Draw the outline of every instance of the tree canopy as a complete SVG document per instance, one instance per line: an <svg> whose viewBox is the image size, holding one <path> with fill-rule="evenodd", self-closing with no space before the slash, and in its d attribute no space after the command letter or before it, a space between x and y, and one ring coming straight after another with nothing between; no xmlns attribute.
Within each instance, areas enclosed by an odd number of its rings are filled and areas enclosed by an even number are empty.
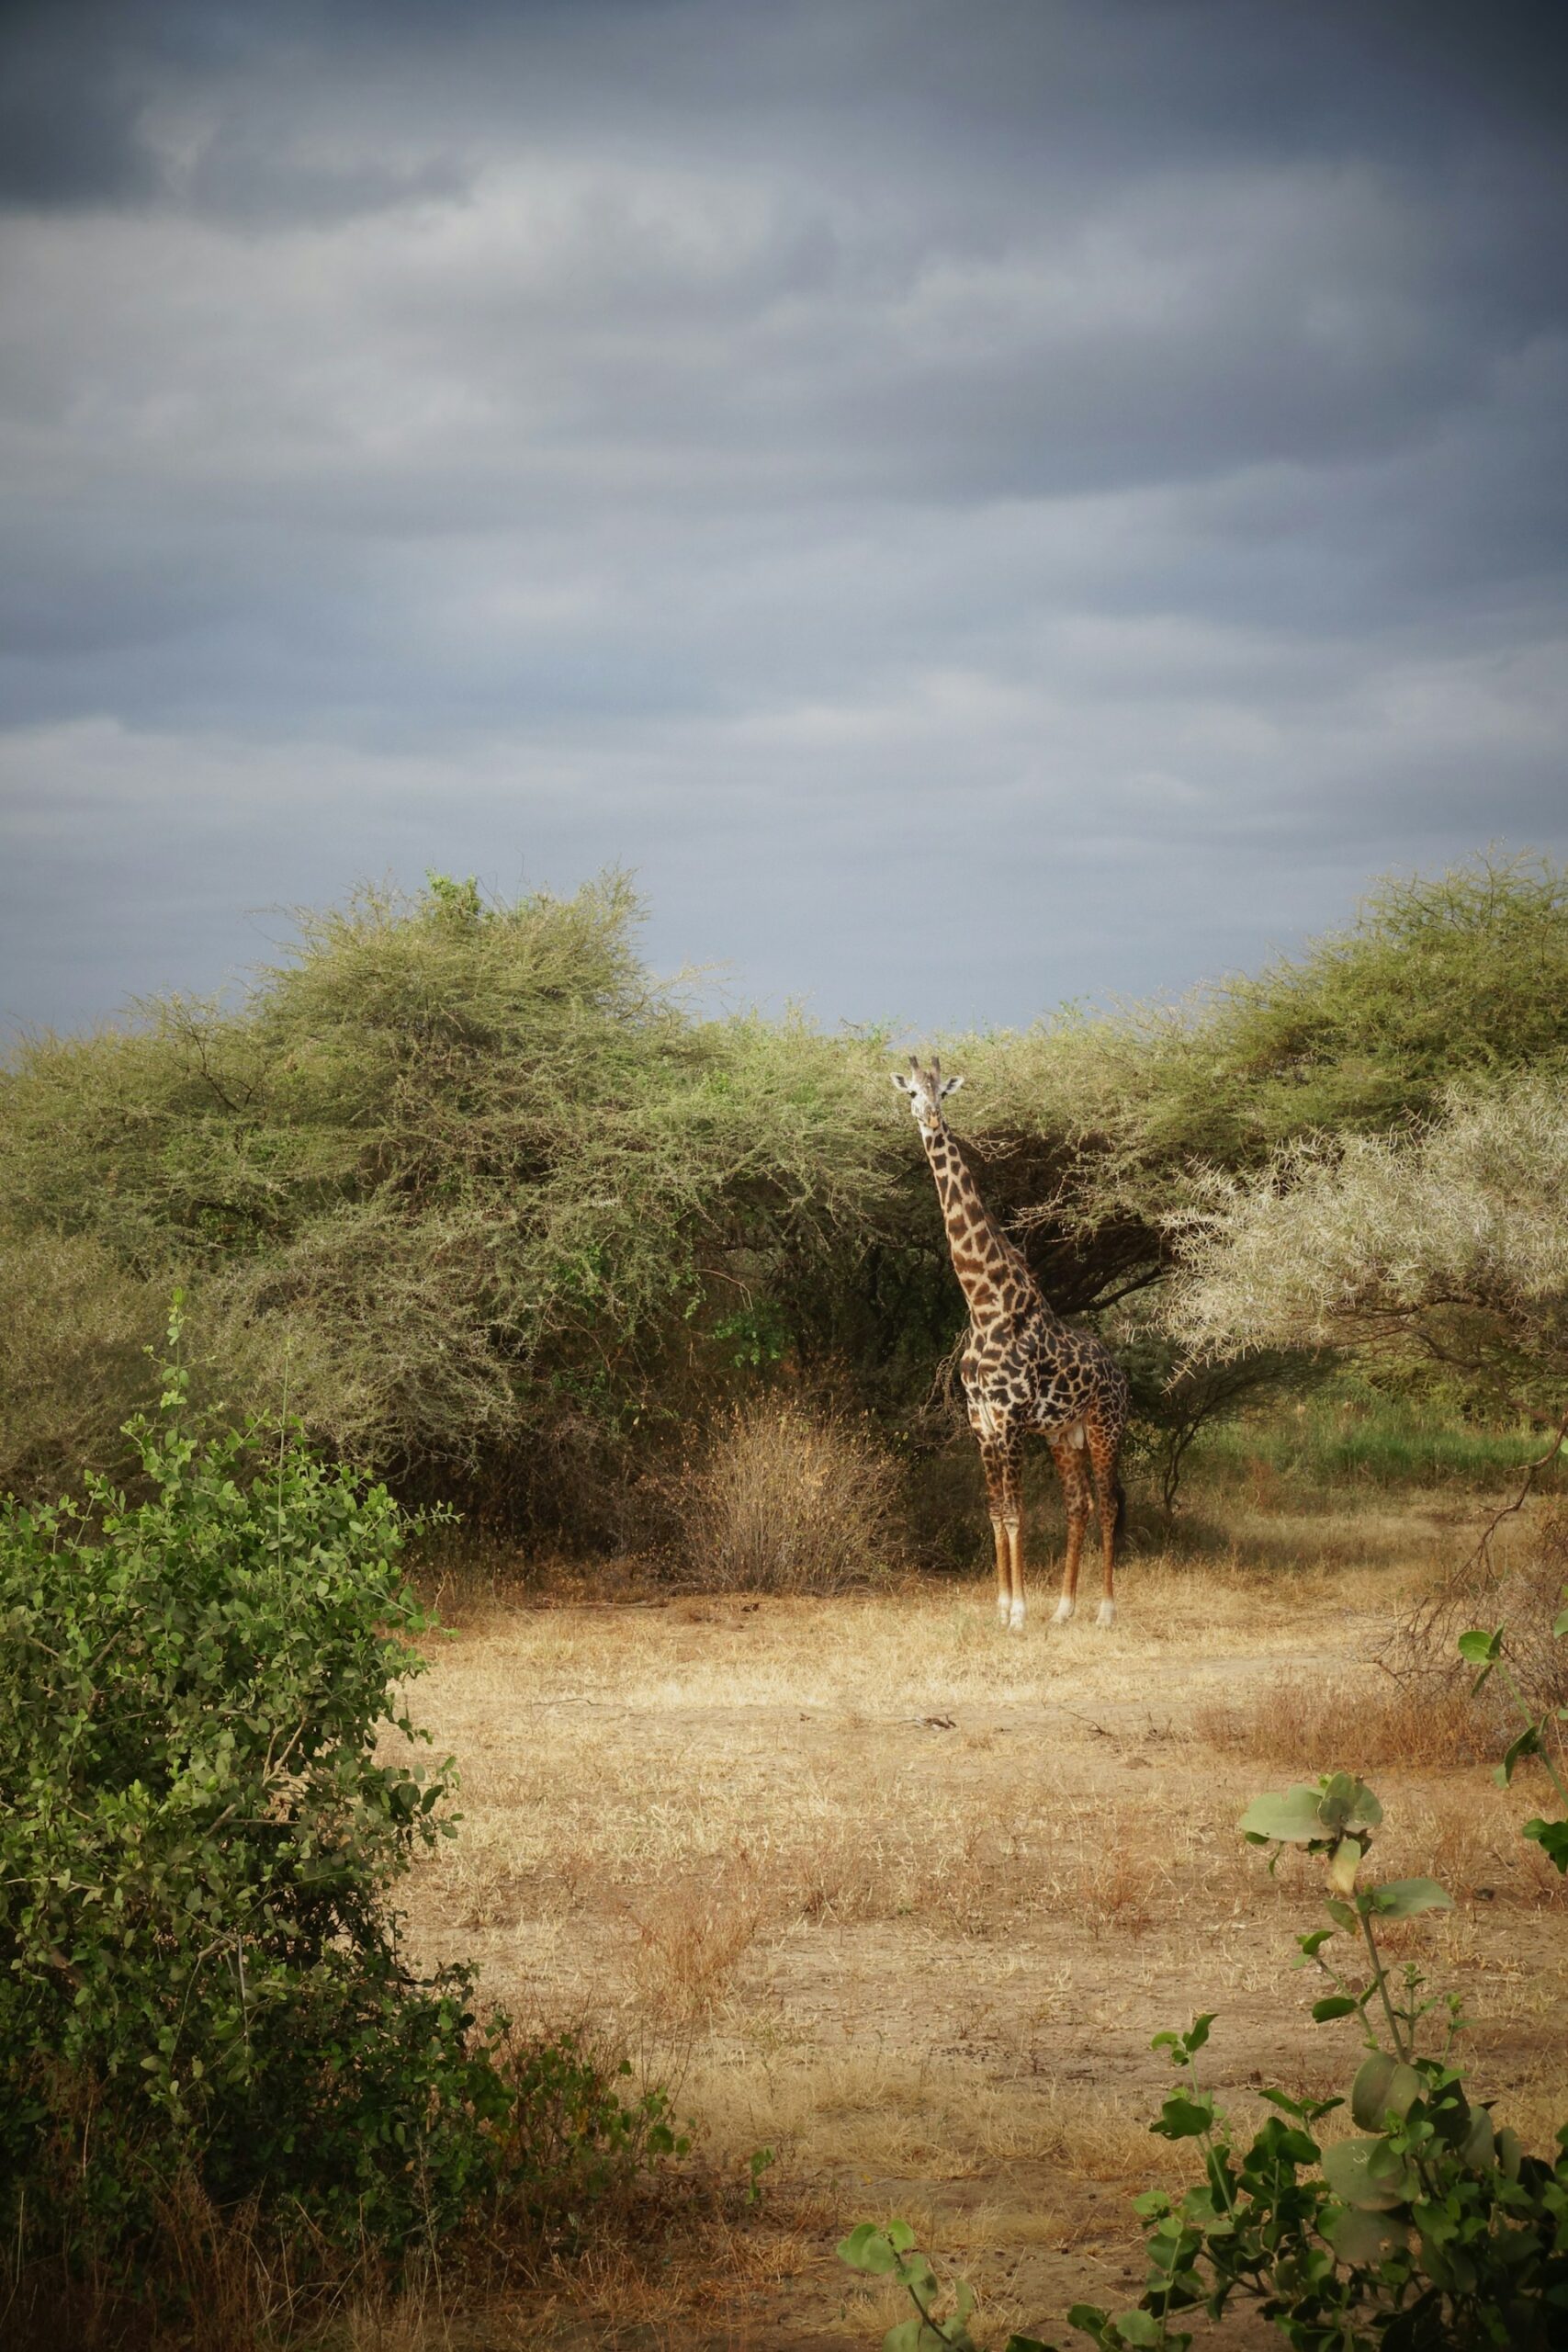
<svg viewBox="0 0 1568 2352"><path fill-rule="evenodd" d="M891 1035L749 1016L705 1020L639 956L636 893L614 873L571 896L495 902L441 876L413 897L378 888L299 921L294 951L234 1004L167 998L93 1035L28 1040L0 1075L0 1315L27 1340L0 1376L0 1485L45 1490L90 1464L113 1469L172 1287L185 1285L206 1388L238 1411L286 1404L340 1455L525 1517L615 1525L643 1462L724 1395L790 1366L908 1428L964 1320L919 1143L887 1082ZM984 1192L1065 1312L1102 1311L1158 1285L1198 1229L1171 1220L1221 1213L1214 1173L1271 1200L1383 1161L1350 1150L1423 1131L1459 1084L1478 1105L1529 1069L1548 1087L1568 1058L1568 877L1544 861L1478 862L1443 876L1380 885L1347 929L1176 1003L1066 1010L1024 1030L929 1040L970 1078L961 1130Z"/></svg>
<svg viewBox="0 0 1568 2352"><path fill-rule="evenodd" d="M1440 1115L1396 1136L1346 1136L1288 1147L1258 1178L1213 1177L1206 1207L1182 1221L1182 1265L1166 1303L1170 1328L1198 1354L1212 1357L1260 1348L1338 1346L1427 1360L1480 1385L1506 1404L1562 1413L1568 1377L1568 1103L1560 1080L1529 1074L1477 1097L1453 1091Z"/></svg>

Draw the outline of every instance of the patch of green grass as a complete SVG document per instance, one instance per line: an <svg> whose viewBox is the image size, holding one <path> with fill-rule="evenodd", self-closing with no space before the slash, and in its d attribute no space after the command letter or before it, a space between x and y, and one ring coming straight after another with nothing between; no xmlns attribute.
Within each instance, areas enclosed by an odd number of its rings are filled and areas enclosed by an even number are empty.
<svg viewBox="0 0 1568 2352"><path fill-rule="evenodd" d="M1332 1391L1274 1414L1224 1425L1201 1441L1201 1466L1212 1477L1241 1479L1261 1465L1291 1482L1321 1487L1361 1486L1382 1488L1445 1486L1482 1488L1503 1484L1543 1452L1547 1434L1532 1427L1502 1429L1475 1426L1400 1397ZM1562 1459L1540 1475L1547 1487L1568 1484Z"/></svg>

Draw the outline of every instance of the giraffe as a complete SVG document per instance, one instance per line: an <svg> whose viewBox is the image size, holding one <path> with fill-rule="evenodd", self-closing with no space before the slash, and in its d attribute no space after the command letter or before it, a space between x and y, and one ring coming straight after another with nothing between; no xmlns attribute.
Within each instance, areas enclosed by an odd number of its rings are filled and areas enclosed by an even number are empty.
<svg viewBox="0 0 1568 2352"><path fill-rule="evenodd" d="M893 1073L893 1081L908 1098L934 1177L955 1272L967 1298L971 1323L961 1366L969 1419L982 1452L994 1542L999 1621L1015 1633L1024 1625L1021 1465L1022 1438L1030 1430L1043 1432L1050 1447L1066 1501L1067 1532L1062 1589L1054 1622L1065 1624L1074 1613L1082 1544L1090 1510L1099 1510L1104 1589L1096 1622L1102 1627L1114 1623L1114 1555L1125 1503L1117 1464L1128 1416L1129 1386L1120 1366L1098 1337L1071 1329L1046 1303L1021 1253L987 1211L941 1105L964 1081L960 1075L942 1080L937 1058L924 1070L911 1055L909 1076Z"/></svg>

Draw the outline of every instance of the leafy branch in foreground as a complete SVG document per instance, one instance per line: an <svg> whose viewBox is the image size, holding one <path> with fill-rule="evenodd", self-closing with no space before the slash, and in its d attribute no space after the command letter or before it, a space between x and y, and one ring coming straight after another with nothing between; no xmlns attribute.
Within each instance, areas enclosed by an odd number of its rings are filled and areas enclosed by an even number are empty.
<svg viewBox="0 0 1568 2352"><path fill-rule="evenodd" d="M1568 1720L1568 1708L1536 1710L1529 1704L1507 1658L1506 1628L1500 1626L1489 1634L1477 1628L1461 1634L1458 1645L1461 1656L1479 1668L1472 1691L1476 1695L1495 1672L1524 1722L1524 1726L1510 1745L1495 1772L1500 1786L1508 1786L1518 1765L1528 1758L1538 1758L1548 1775L1562 1812L1555 1820L1535 1815L1523 1825L1523 1836L1540 1845L1561 1875L1568 1871L1568 1793L1560 1765L1562 1740L1556 1735L1559 1760L1554 1760L1549 1743L1551 1724ZM1568 1634L1567 1606L1551 1620L1551 1638L1560 1641ZM1568 1603L1567 1586L1560 1597Z"/></svg>
<svg viewBox="0 0 1568 2352"><path fill-rule="evenodd" d="M1196 2070L1213 2017L1155 2038L1181 2076L1150 2129L1166 2139L1195 2143L1203 2176L1178 2199L1154 2189L1134 2200L1144 2229L1149 2272L1139 2305L1119 2312L1077 2303L1067 2318L1100 2352L1186 2351L1193 2333L1177 2323L1199 2312L1218 2322L1235 2301L1251 2303L1297 2352L1467 2352L1485 2345L1543 2352L1568 2340L1568 2124L1559 2132L1554 2160L1534 2158L1469 2095L1450 2052L1465 2023L1457 1997L1430 1996L1416 1965L1395 1969L1380 1939L1385 1925L1450 1906L1450 1898L1429 1878L1361 1884L1360 1871L1382 1817L1378 1798L1359 1781L1342 1773L1254 1801L1239 1825L1250 1842L1280 1852L1287 1845L1324 1858L1328 1924L1299 1938L1299 1965L1319 1969L1333 1987L1313 2005L1315 2021L1358 2020L1368 2052L1348 2092L1357 2137L1320 2142L1315 2127L1347 2101L1300 2099L1273 2086L1259 2094L1274 2110L1244 2149ZM886 2338L886 2352L973 2352L970 2290L955 2288L951 2316L939 2320L940 2282L904 2222L861 2226L839 2248L852 2267L906 2284L918 2315ZM1006 2352L1052 2352L1015 2335Z"/></svg>
<svg viewBox="0 0 1568 2352"><path fill-rule="evenodd" d="M974 2306L974 2292L965 2281L957 2281L952 2291L952 2308L945 2317L939 2316L937 2308L944 2293L927 2256L918 2246L913 2230L908 2222L895 2219L883 2230L871 2223L859 2224L838 2247L839 2256L851 2267L871 2277L886 2277L907 2291L915 2315L893 2327L884 2338L884 2352L976 2352L967 2324ZM1010 2337L1007 2352L1032 2352L1031 2338Z"/></svg>

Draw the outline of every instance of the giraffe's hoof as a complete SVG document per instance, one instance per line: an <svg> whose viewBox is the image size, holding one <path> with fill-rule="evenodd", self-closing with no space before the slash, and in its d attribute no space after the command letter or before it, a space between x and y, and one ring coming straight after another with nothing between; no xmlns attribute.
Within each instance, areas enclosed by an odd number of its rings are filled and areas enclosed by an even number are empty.
<svg viewBox="0 0 1568 2352"><path fill-rule="evenodd" d="M1074 1613L1075 1601L1065 1596L1059 1600L1054 1614L1054 1623L1064 1625L1070 1621Z"/></svg>
<svg viewBox="0 0 1568 2352"><path fill-rule="evenodd" d="M1010 1620L1010 1605L1008 1596L1000 1596L997 1603L998 1621L1003 1630L1009 1626Z"/></svg>
<svg viewBox="0 0 1568 2352"><path fill-rule="evenodd" d="M1097 1625L1101 1628L1110 1628L1115 1623L1115 1602L1110 1599L1104 1599L1100 1605L1097 1615Z"/></svg>
<svg viewBox="0 0 1568 2352"><path fill-rule="evenodd" d="M1008 1620L1010 1630L1017 1634L1023 1630L1025 1623L1025 1603L1021 1598L1011 1601Z"/></svg>

